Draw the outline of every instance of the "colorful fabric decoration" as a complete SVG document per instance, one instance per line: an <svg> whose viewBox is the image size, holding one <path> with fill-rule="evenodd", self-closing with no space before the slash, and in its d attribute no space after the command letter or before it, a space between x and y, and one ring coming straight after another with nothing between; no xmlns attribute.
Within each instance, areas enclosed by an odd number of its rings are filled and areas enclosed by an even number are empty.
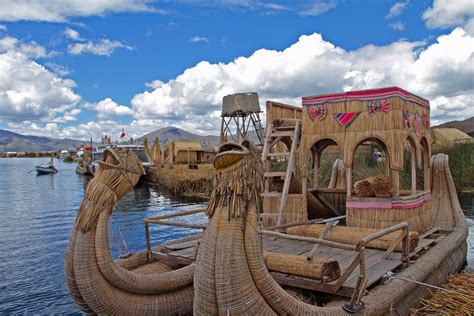
<svg viewBox="0 0 474 316"><path fill-rule="evenodd" d="M405 111L404 109L403 114L403 125L405 128L409 128L410 127L409 114L407 110Z"/></svg>
<svg viewBox="0 0 474 316"><path fill-rule="evenodd" d="M309 116L312 121L314 121L318 116L320 120L322 120L326 117L327 111L327 109L326 104L320 104L316 105L311 105L308 110Z"/></svg>
<svg viewBox="0 0 474 316"><path fill-rule="evenodd" d="M347 128L357 117L360 113L361 112L338 112L334 114L335 119L339 122L342 126Z"/></svg>
<svg viewBox="0 0 474 316"><path fill-rule="evenodd" d="M368 103L368 111L369 115L373 115L377 112L387 113L390 112L391 106L390 108L390 103L388 99L382 99L380 100L369 100Z"/></svg>
<svg viewBox="0 0 474 316"><path fill-rule="evenodd" d="M427 114L425 113L423 113L422 117L423 123L423 127L424 125L425 129L429 129L429 118Z"/></svg>
<svg viewBox="0 0 474 316"><path fill-rule="evenodd" d="M417 111L416 113L413 122L413 126L416 134L419 138L421 135L420 131L422 124L422 120L421 116Z"/></svg>

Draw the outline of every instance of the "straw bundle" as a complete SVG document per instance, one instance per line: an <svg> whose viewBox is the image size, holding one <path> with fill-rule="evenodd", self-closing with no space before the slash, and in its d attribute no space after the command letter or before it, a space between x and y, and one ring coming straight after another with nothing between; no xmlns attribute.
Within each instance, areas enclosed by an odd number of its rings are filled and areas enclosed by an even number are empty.
<svg viewBox="0 0 474 316"><path fill-rule="evenodd" d="M370 197L374 196L381 197L391 197L391 181L389 176L385 175L378 175L374 176L368 177L356 182L354 186L355 191L358 197Z"/></svg>
<svg viewBox="0 0 474 316"><path fill-rule="evenodd" d="M285 273L322 280L325 282L329 282L338 279L340 276L340 268L338 262L333 259L318 257L313 257L312 260L307 260L306 256L301 256L279 253L265 252L264 255L265 264L269 270Z"/></svg>
<svg viewBox="0 0 474 316"><path fill-rule="evenodd" d="M144 137L143 142L147 156L149 162L153 165L160 165L161 161L161 148L160 146L158 137L155 138L154 142L152 147L150 149L149 143L147 137Z"/></svg>
<svg viewBox="0 0 474 316"><path fill-rule="evenodd" d="M374 194L372 187L372 183L368 180L370 179L366 178L359 181L358 181L354 184L354 188L357 195L357 196L362 197L370 197L374 195Z"/></svg>
<svg viewBox="0 0 474 316"><path fill-rule="evenodd" d="M378 231L378 229L362 228L355 227L335 226L330 229L326 234L324 238L326 240L348 244L356 245L361 239L370 234L372 234ZM310 225L305 225L290 227L286 229L287 233L290 234L318 238L324 230L325 225L319 224L312 224ZM399 231L390 233L368 243L367 247L372 248L385 250L389 248L393 241L400 235ZM409 235L409 250L412 251L417 247L419 239L419 233L410 230ZM396 247L394 251L402 252L402 243L400 242Z"/></svg>
<svg viewBox="0 0 474 316"><path fill-rule="evenodd" d="M372 189L376 197L390 197L391 195L391 180L389 176L385 175L378 175L373 177L372 177L371 181L372 185Z"/></svg>

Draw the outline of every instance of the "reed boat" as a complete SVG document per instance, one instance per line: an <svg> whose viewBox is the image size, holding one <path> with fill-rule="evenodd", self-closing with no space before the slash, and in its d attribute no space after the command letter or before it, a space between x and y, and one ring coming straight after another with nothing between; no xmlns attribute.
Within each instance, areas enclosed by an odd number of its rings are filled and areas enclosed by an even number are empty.
<svg viewBox="0 0 474 316"><path fill-rule="evenodd" d="M77 164L76 167L76 173L84 175L94 175L95 173L95 167L93 163L84 159L80 159Z"/></svg>
<svg viewBox="0 0 474 316"><path fill-rule="evenodd" d="M89 184L72 230L65 262L65 274L69 291L76 305L85 313L127 314L179 314L214 315L220 314L259 315L287 314L344 315L352 313L368 315L408 314L419 299L429 295L428 286L441 284L465 264L468 228L458 200L446 154L431 155L429 128L423 127L423 114L429 115L429 102L397 87L303 98L303 108L267 101L267 133L262 154L250 142L221 144L213 163L217 173L216 182L206 209L187 210L144 219L147 248L142 252L123 259L112 259L109 247L109 218L118 200L131 190L145 170L131 150L107 149L96 176ZM377 142L387 158L382 168L384 174L360 180L353 178L354 150L368 139ZM158 245L151 245L150 225L167 225L201 229L203 233ZM319 183L322 152L335 143L342 151L334 163L328 188ZM404 162L403 151L410 152L411 188L405 191L400 183ZM210 218L207 226L168 220L203 212ZM285 170L274 169L282 156L286 158ZM277 151L274 147L279 142L284 143L288 152ZM417 184L416 169L423 170L423 181ZM358 114L342 116L348 110ZM422 125L418 130L413 123Z"/></svg>

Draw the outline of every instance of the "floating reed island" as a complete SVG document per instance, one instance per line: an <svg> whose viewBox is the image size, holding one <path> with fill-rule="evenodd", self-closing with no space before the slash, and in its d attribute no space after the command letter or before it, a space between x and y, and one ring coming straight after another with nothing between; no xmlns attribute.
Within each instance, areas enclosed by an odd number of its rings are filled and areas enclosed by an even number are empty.
<svg viewBox="0 0 474 316"><path fill-rule="evenodd" d="M441 285L465 264L467 228L457 197L446 154L432 156L429 129L429 102L402 89L395 87L303 98L303 108L268 101L266 134L260 148L247 140L221 144L213 160L215 180L207 208L180 211L144 219L146 250L127 258L113 259L110 254L108 231L109 218L118 200L132 189L144 171L134 153L126 150L107 150L96 177L89 184L72 231L65 263L65 274L70 293L78 307L86 313L115 314L276 315L344 315L355 313L362 315L407 314L418 305L419 299L429 295L428 285ZM157 245L151 245L150 225L165 225L201 229L203 233ZM356 166L358 147L375 156L374 163L382 172L355 187L352 168ZM320 182L321 159L325 151L339 146L327 187ZM410 153L409 168L412 172L410 188L405 189L400 178L405 162L404 152ZM203 212L209 217L207 225L171 220ZM238 94L229 99L238 104L247 104L256 98L253 94ZM417 167L424 171L421 184L414 175ZM234 113L242 118L247 110L257 108L247 106ZM232 115L227 105L225 119Z"/></svg>
<svg viewBox="0 0 474 316"><path fill-rule="evenodd" d="M212 190L212 178L215 174L214 169L211 163L214 156L214 148L208 146L204 146L197 142L185 141L171 141L168 146L161 146L158 138L155 138L153 145L151 147L146 136L144 139L144 145L150 164L146 169L145 181L158 184L163 186L175 194L208 198Z"/></svg>

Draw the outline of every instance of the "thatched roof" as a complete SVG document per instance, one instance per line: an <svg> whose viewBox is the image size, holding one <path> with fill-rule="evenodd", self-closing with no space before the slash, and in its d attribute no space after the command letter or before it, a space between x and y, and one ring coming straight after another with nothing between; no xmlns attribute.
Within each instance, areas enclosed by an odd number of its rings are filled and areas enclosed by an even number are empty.
<svg viewBox="0 0 474 316"><path fill-rule="evenodd" d="M472 137L458 129L454 128L432 128L431 131L432 141L434 146L439 145L437 146L448 145L458 142L472 142Z"/></svg>
<svg viewBox="0 0 474 316"><path fill-rule="evenodd" d="M179 151L202 151L203 149L200 143L191 141L174 141L174 154L177 155Z"/></svg>

